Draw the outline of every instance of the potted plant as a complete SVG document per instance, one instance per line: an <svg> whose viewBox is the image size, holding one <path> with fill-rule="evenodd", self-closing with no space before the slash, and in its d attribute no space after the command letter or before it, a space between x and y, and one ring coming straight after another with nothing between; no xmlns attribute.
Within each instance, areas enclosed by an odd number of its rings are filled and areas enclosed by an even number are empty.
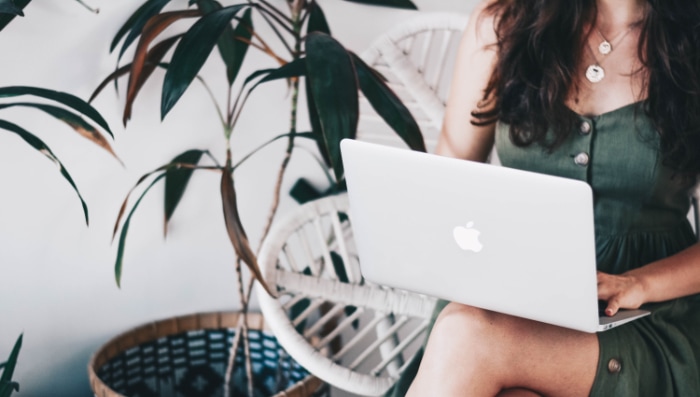
<svg viewBox="0 0 700 397"><path fill-rule="evenodd" d="M83 100L71 94L39 87L27 86L8 86L0 88L0 132L13 134L27 144L32 149L55 163L61 175L75 192L81 204L86 225L90 223L87 205L79 191L77 186L67 169L47 144L36 135L14 122L7 119L5 110L13 108L30 108L50 116L66 125L81 136L87 139L108 152L116 158L108 139L104 135L104 131L113 138L112 133L107 123L97 110ZM0 397L9 397L13 391L19 391L19 384L12 379L19 355L23 337L21 334L15 343L7 361L0 364L0 369L3 373L0 377ZM0 32L16 17L24 15L23 10L32 0L0 0ZM75 0L88 9L96 12L81 0ZM18 100L19 97L28 97L32 100Z"/></svg>
<svg viewBox="0 0 700 397"><path fill-rule="evenodd" d="M407 109L385 83L382 76L333 38L320 4L313 0L285 0L280 7L267 0L254 0L224 5L214 0L188 0L186 7L178 9L166 8L171 0L147 0L131 15L114 37L109 50L119 52L119 62L130 47L135 46L133 58L125 65L118 64L116 70L104 79L92 95L91 100L112 82L123 76L128 76L123 122L127 124L134 110L134 102L145 83L153 79L157 68L165 69L160 110L162 119L168 115L194 81L204 85L217 112L222 130L221 154L195 148L182 152L169 162L142 176L128 194L119 212L114 231L117 247L114 269L117 285L121 283L125 248L131 220L141 201L157 183L163 181L165 186L164 221L166 228L183 195L194 172L204 170L220 173L219 191L227 233L237 256L236 266L241 304L246 313L253 281L258 281L272 295L261 276L254 251L240 218L235 181L236 170L262 148L277 140L286 140L286 148L275 180L271 207L263 233L263 239L273 221L280 202L282 181L299 139L313 141L331 185L327 193L339 192L345 188L339 145L341 139L355 137L359 115L358 93L362 92L377 112L412 149L425 151L425 147L419 127ZM279 80L287 82L290 93L289 130L241 157L233 157L231 148L235 146L234 133L246 133L237 129L237 123L248 99L261 84ZM226 97L217 99L205 78L198 73L216 47L227 73L217 84L227 84ZM271 66L241 77L239 71L251 47L270 56ZM310 131L298 131L298 106L303 84L305 89ZM416 8L409 0L345 0L363 3L404 8ZM279 45L271 46L254 25L254 15L265 24L266 29ZM175 23L190 21L186 31L165 37L163 33ZM236 336L243 334L243 345L247 350L246 335L248 326L243 315ZM248 284L244 283L241 262L245 263L252 276ZM248 374L248 395L253 395L252 376ZM238 349L238 336L231 347L232 357ZM232 365L227 370L225 388L231 376Z"/></svg>

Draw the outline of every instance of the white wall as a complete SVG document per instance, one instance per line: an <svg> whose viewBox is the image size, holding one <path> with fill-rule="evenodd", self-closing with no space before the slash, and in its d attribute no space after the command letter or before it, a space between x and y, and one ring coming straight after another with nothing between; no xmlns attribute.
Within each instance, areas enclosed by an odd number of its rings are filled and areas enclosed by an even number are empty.
<svg viewBox="0 0 700 397"><path fill-rule="evenodd" d="M25 341L16 375L22 386L20 396L89 395L85 368L90 354L111 337L142 322L182 314L239 307L231 248L222 221L217 174L197 174L170 226L167 240L162 235L162 186L145 200L133 220L127 246L121 290L116 287L113 274L115 247L111 243L111 230L122 199L140 175L164 163L178 153L191 148L209 148L221 161L223 140L212 106L200 87L193 87L162 124L159 120L159 85L150 83L137 101L132 121L125 130L121 125L122 98L109 89L94 102L115 132L114 148L126 167L67 128L35 112L4 110L0 116L28 128L46 141L71 172L91 211L91 227L85 227L78 200L52 164L11 134L0 132L0 359L6 357L16 336L24 331ZM115 58L106 51L117 28L141 1L137 0L88 0L102 11L95 16L71 1L35 0L25 10L27 17L13 21L0 35L0 86L31 85L66 91L86 98L99 81L114 69ZM372 7L332 0L321 2L335 36L349 48L361 52L375 37L402 20L416 16L415 12ZM236 183L243 220L252 242L257 242L269 206L273 178L282 156L282 144L269 148L239 171ZM239 156L287 127L287 93L283 83L262 88L253 97L234 134L234 154ZM414 0L422 11L469 12L476 0ZM286 191L299 174L321 182L322 175L309 157L297 153L285 184ZM223 68L216 54L203 71L219 97L223 98ZM274 64L253 51L242 73ZM285 198L281 211L294 205Z"/></svg>

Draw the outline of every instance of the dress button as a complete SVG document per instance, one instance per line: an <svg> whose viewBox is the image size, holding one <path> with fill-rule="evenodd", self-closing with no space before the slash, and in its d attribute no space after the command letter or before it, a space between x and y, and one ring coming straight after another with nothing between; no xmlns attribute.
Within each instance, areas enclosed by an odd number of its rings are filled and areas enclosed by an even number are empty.
<svg viewBox="0 0 700 397"><path fill-rule="evenodd" d="M589 162L589 156L586 152L581 152L574 157L574 163L580 166L587 166Z"/></svg>
<svg viewBox="0 0 700 397"><path fill-rule="evenodd" d="M616 374L620 372L622 368L620 361L614 358L609 360L608 365L608 371L612 374Z"/></svg>
<svg viewBox="0 0 700 397"><path fill-rule="evenodd" d="M581 134L586 135L588 135L591 131L591 124L587 121L583 121L580 125L580 130Z"/></svg>

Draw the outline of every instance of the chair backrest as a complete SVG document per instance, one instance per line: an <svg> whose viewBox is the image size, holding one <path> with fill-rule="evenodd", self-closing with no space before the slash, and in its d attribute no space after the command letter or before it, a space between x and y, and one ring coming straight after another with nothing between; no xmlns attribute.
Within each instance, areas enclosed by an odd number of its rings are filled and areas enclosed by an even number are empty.
<svg viewBox="0 0 700 397"><path fill-rule="evenodd" d="M408 108L420 126L429 151L434 149L441 127L458 45L468 18L464 15L449 13L427 13L399 25L378 39L362 54L362 58L382 74L387 80L388 84ZM358 130L358 139L399 146L403 145L400 140L379 117L374 111L368 101L363 99L361 103L361 115Z"/></svg>

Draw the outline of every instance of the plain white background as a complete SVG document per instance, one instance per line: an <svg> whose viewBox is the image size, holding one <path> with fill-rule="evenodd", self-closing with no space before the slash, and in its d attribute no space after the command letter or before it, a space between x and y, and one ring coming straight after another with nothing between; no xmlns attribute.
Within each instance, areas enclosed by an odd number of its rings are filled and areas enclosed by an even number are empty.
<svg viewBox="0 0 700 397"><path fill-rule="evenodd" d="M90 207L91 225L86 228L78 199L53 164L10 133L0 132L0 362L6 357L16 336L24 332L24 343L15 377L22 385L20 396L90 396L85 369L90 355L112 336L147 321L196 312L235 309L239 307L232 249L228 241L221 214L218 174L196 173L164 239L163 232L162 186L157 186L143 202L133 219L127 244L121 290L115 286L113 268L116 245L111 243L112 228L121 202L139 177L187 149L209 149L223 162L223 136L211 103L200 86L192 86L164 122L160 122L159 110L161 71L136 100L133 118L126 129L121 124L123 81L119 95L110 87L93 103L111 125L116 138L112 145L125 166L60 123L32 110L3 110L0 117L21 125L42 138L65 164ZM98 83L114 69L116 58L108 53L109 43L122 22L141 4L141 0L86 0L101 11L98 15L90 13L73 1L35 0L25 9L26 17L14 20L0 35L0 86L29 85L65 91L86 99ZM335 0L320 0L334 35L347 47L359 53L379 35L401 21L417 16L416 12L375 7ZM288 124L288 92L282 82L263 87L254 94L233 135L233 155L241 156L271 137L286 131ZM237 172L236 184L243 221L256 247L270 203L274 178L284 150L281 143L261 152ZM324 176L312 157L299 151L293 158L283 192L301 175L323 186ZM422 12L441 11L469 13L477 0L414 0ZM220 100L224 99L225 71L216 51L202 72ZM241 73L247 74L259 68L276 66L268 58L252 50ZM296 205L283 193L281 213ZM173 0L175 6L186 4L186 0ZM272 1L284 7L284 0Z"/></svg>

